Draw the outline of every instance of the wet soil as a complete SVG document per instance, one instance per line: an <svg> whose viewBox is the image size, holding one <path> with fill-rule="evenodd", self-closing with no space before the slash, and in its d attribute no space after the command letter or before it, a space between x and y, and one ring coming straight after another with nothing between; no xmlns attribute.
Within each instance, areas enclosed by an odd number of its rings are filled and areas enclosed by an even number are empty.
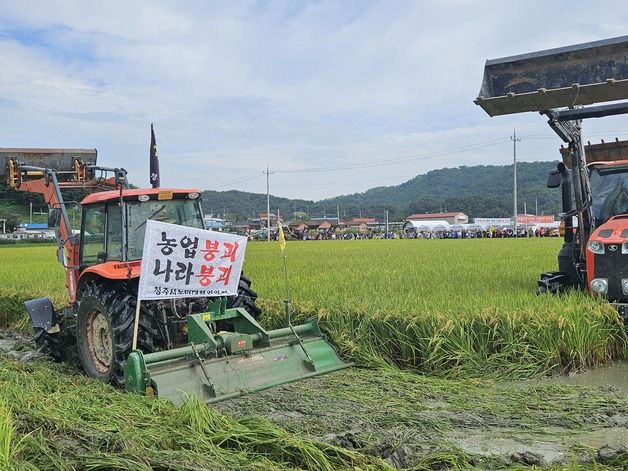
<svg viewBox="0 0 628 471"><path fill-rule="evenodd" d="M16 359L25 361L45 358L36 352L34 343L31 338L22 335L5 329L0 329L0 352L8 355Z"/></svg>
<svg viewBox="0 0 628 471"><path fill-rule="evenodd" d="M445 380L391 370L371 370L354 368L215 404L221 412L236 416L262 416L294 433L382 458L398 469L428 469L472 466L485 469L601 463L612 469L628 469L628 364L622 363L610 367L567 377L509 383L474 380ZM43 358L35 352L31 339L6 330L0 330L0 352L24 361L38 361Z"/></svg>
<svg viewBox="0 0 628 471"><path fill-rule="evenodd" d="M431 468L441 466L470 465L488 469L516 466L553 466L592 463L606 464L612 468L628 467L628 396L623 390L605 384L595 387L586 387L542 380L508 384L485 381L449 381L384 370L371 371L354 368L215 405L223 412L234 415L261 415L291 431L341 446L380 456L397 468Z"/></svg>

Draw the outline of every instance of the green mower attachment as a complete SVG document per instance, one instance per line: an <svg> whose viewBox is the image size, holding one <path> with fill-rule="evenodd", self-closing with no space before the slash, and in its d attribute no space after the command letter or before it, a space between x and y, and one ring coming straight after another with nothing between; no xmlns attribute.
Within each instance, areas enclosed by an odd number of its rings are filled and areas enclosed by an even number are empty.
<svg viewBox="0 0 628 471"><path fill-rule="evenodd" d="M188 315L188 346L146 354L136 349L130 354L124 367L125 387L127 391L145 395L157 395L168 399L177 404L182 403L189 394L197 394L206 404L331 372L351 366L339 359L333 347L322 334L316 321L312 320L302 325L267 331L243 308L226 309L226 299L220 298L211 304L208 312ZM225 321L233 326L233 331L212 333L208 322Z"/></svg>

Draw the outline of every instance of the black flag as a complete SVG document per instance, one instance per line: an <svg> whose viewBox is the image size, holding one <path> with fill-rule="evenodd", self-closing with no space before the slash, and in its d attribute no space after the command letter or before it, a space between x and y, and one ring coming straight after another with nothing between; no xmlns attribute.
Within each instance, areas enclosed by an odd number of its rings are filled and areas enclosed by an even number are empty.
<svg viewBox="0 0 628 471"><path fill-rule="evenodd" d="M159 164L158 153L156 143L155 135L152 122L151 125L151 133L150 156L150 182L153 188L160 188L160 181Z"/></svg>

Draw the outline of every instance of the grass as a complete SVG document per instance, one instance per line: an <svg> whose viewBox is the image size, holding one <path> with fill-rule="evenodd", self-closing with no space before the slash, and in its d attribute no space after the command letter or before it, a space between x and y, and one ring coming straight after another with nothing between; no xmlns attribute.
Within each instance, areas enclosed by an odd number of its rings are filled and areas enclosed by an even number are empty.
<svg viewBox="0 0 628 471"><path fill-rule="evenodd" d="M99 382L62 370L56 365L20 363L0 355L0 460L8 459L4 464L0 461L0 469L117 470L200 470L216 469L269 470L297 469L320 470L351 469L387 469L386 465L378 459L340 448L298 437L260 418L233 419L205 406L192 396L180 409L164 400L127 395Z"/></svg>
<svg viewBox="0 0 628 471"><path fill-rule="evenodd" d="M613 309L602 300L578 292L558 297L534 295L539 273L554 268L560 241L556 239L389 240L290 242L286 248L295 316L300 319L315 317L343 355L361 365L389 365L449 377L484 376L519 378L577 370L628 356L626 332ZM0 247L3 268L0 279L0 325L26 325L22 304L25 299L49 295L57 307L65 303L63 270L54 259L54 248L47 246ZM285 326L282 303L284 292L281 255L277 244L251 243L248 248L245 269L254 282L268 327Z"/></svg>
<svg viewBox="0 0 628 471"><path fill-rule="evenodd" d="M249 399L250 417L232 418L205 407L192 398L180 409L165 401L122 394L105 385L80 376L68 366L17 362L0 355L0 461L1 470L8 458L11 469L131 470L272 469L389 469L388 465L374 456L379 450L348 450L316 441L332 426L341 431L361 422L365 431L380 427L393 431L416 430L428 436L439 436L457 428L463 420L480 420L478 427L497 421L515 429L532 429L546 423L577 430L606 410L625 413L626 403L601 396L586 396L576 389L505 390L496 383L469 379L453 381L400 372L398 368L454 378L486 376L519 378L575 369L626 356L626 334L614 311L602 301L578 294L561 297L536 297L534 293L537 274L554 266L559 244L557 240L520 240L420 241L416 240L289 242L287 250L295 314L299 319L315 315L343 355L364 366L382 366L376 371L352 370L293 385L288 395L271 391ZM54 246L0 247L0 326L28 327L22 301L48 295L59 308L66 302L63 269L56 263ZM277 244L255 243L249 246L245 268L259 293L267 326L282 326L282 262ZM438 445L415 460L415 469L473 469L474 459L457 447L434 441ZM288 431L264 418L256 410L273 406L282 411L306 410L319 421L306 418L286 424ZM430 406L446 397L452 398L447 410L429 411ZM466 416L471 409L479 416Z"/></svg>
<svg viewBox="0 0 628 471"><path fill-rule="evenodd" d="M423 240L299 242L289 244L287 250L294 307L297 318L316 316L341 352L360 364L391 365L452 377L496 375L502 377L516 378L576 370L626 356L626 333L615 311L602 300L579 293L558 297L535 295L537 279L540 273L554 268L560 241L554 239L499 239L495 240ZM283 292L281 261L276 244L252 244L247 255L246 270L254 281L267 315L267 324L277 326L284 322L280 302Z"/></svg>

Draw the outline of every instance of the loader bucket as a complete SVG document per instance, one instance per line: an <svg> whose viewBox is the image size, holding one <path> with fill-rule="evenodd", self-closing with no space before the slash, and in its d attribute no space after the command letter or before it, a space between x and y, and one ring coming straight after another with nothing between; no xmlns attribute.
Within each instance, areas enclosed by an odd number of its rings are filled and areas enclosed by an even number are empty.
<svg viewBox="0 0 628 471"><path fill-rule="evenodd" d="M147 354L137 351L131 353L124 368L126 390L147 395L154 394L166 398L178 405L193 393L207 403L212 403L249 393L339 370L351 366L339 359L333 347L322 335L316 322L312 321L298 326L269 331L265 331L241 308L225 310L223 316L229 316L240 322L239 331L259 330L255 333L227 332L216 334L211 342L202 342L202 338L196 336L200 343L191 342L188 346ZM208 313L189 315L190 336L195 336L194 330L202 327ZM212 320L216 318L216 313L211 313Z"/></svg>
<svg viewBox="0 0 628 471"><path fill-rule="evenodd" d="M5 177L7 174L9 161L13 160L30 167L46 168L55 170L59 174L75 172L74 160L80 160L86 165L96 165L97 157L97 153L96 149L56 149L34 148L0 148L0 177Z"/></svg>
<svg viewBox="0 0 628 471"><path fill-rule="evenodd" d="M539 111L626 99L628 95L628 36L615 38L486 61L482 85L475 103L480 106L491 116L533 111Z"/></svg>

